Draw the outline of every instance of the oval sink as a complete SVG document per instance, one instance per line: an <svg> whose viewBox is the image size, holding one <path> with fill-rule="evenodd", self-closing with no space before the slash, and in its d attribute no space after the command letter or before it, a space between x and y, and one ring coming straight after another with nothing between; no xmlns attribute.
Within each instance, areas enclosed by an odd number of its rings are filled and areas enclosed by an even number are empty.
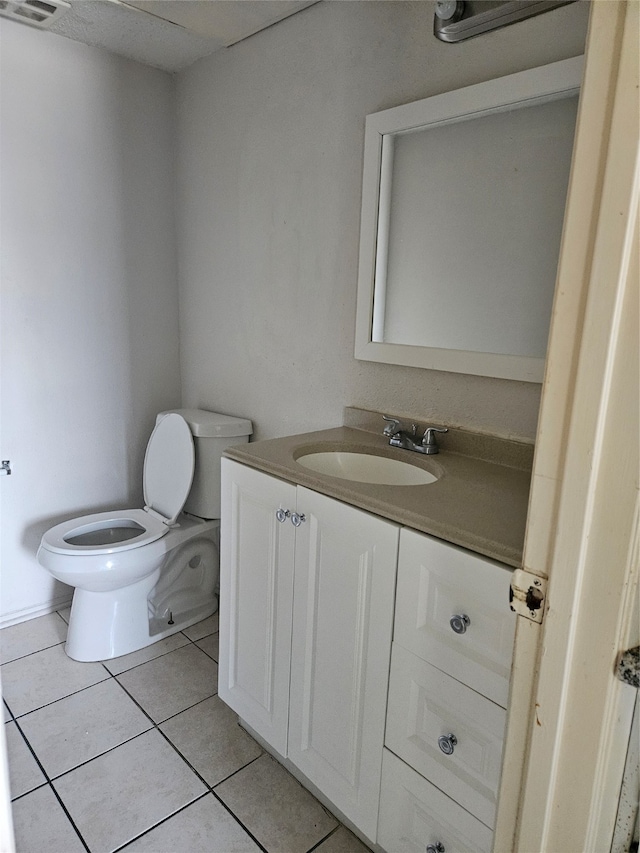
<svg viewBox="0 0 640 853"><path fill-rule="evenodd" d="M341 451L311 452L295 460L302 466L317 473L358 482L385 485L407 486L424 485L435 482L437 477L420 467L392 458L372 454Z"/></svg>

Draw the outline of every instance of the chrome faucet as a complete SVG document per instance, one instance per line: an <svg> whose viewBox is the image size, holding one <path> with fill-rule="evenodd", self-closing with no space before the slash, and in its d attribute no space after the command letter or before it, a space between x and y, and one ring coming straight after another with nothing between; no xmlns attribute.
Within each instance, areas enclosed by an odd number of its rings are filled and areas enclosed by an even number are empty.
<svg viewBox="0 0 640 853"><path fill-rule="evenodd" d="M388 422L383 431L384 435L389 437L389 442L390 446L397 447L428 455L438 454L439 450L435 437L435 433L444 433L448 432L448 428L427 427L420 441L417 436L417 424L412 424L412 432L409 433L401 428L401 422L397 419L383 415L383 419Z"/></svg>

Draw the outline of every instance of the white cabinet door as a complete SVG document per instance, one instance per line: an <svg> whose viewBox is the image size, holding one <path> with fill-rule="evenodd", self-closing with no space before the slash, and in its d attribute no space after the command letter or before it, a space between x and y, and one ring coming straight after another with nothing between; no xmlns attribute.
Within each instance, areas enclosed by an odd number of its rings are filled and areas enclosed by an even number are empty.
<svg viewBox="0 0 640 853"><path fill-rule="evenodd" d="M395 642L502 706L507 707L516 619L508 604L512 569L426 535L403 529L400 540L396 610ZM455 624L462 633L456 633L449 620L455 616L468 618L468 626L458 620Z"/></svg>
<svg viewBox="0 0 640 853"><path fill-rule="evenodd" d="M378 845L388 853L423 853L429 849L442 850L446 853L490 853L492 846L492 832L484 825L447 796L390 752L384 749L382 788L378 833Z"/></svg>
<svg viewBox="0 0 640 853"><path fill-rule="evenodd" d="M288 517L279 523L276 513L278 509L294 511L296 492L295 486L229 460L222 459L222 514L221 535L219 696L281 754L286 755L288 719L291 631L295 530Z"/></svg>
<svg viewBox="0 0 640 853"><path fill-rule="evenodd" d="M375 840L377 822L399 528L395 525L298 486L297 508L307 518L297 531L288 757L368 838Z"/></svg>

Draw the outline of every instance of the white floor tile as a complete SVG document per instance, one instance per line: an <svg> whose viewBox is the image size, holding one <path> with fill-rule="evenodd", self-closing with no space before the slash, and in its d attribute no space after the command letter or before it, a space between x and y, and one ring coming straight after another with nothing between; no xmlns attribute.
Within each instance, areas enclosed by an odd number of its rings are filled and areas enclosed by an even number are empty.
<svg viewBox="0 0 640 853"><path fill-rule="evenodd" d="M219 613L217 612L206 619L188 628L184 629L183 633L191 640L195 641L200 639L213 633L218 632L219 628Z"/></svg>
<svg viewBox="0 0 640 853"><path fill-rule="evenodd" d="M158 731L152 730L62 776L53 783L92 853L108 853L127 843L165 818L206 792L206 788Z"/></svg>
<svg viewBox="0 0 640 853"><path fill-rule="evenodd" d="M261 850L246 832L212 794L208 794L125 848L122 853L209 853L252 853Z"/></svg>
<svg viewBox="0 0 640 853"><path fill-rule="evenodd" d="M161 724L160 729L212 788L233 773L261 755L262 749L238 724L236 714L215 695Z"/></svg>
<svg viewBox="0 0 640 853"><path fill-rule="evenodd" d="M5 729L11 798L14 799L34 789L47 781L20 732L15 722L5 723Z"/></svg>
<svg viewBox="0 0 640 853"><path fill-rule="evenodd" d="M79 690L106 679L110 676L100 663L80 663L69 658L60 644L2 665L2 683L4 697L13 714L17 717L71 694Z"/></svg>
<svg viewBox="0 0 640 853"><path fill-rule="evenodd" d="M104 666L114 675L116 675L140 665L163 655L189 643L189 640L181 633L176 633L147 647L123 656L103 661Z"/></svg>
<svg viewBox="0 0 640 853"><path fill-rule="evenodd" d="M63 619L56 613L46 615L10 626L0 631L0 665L66 641L67 626Z"/></svg>
<svg viewBox="0 0 640 853"><path fill-rule="evenodd" d="M271 853L305 853L339 824L309 792L304 789L282 766L266 754L215 788L216 793L259 842Z"/></svg>
<svg viewBox="0 0 640 853"><path fill-rule="evenodd" d="M2 703L4 719L4 722L9 722L12 718L10 711L5 702L3 701Z"/></svg>
<svg viewBox="0 0 640 853"><path fill-rule="evenodd" d="M12 806L16 849L16 853L86 853L85 848L50 787L46 785L15 801Z"/></svg>
<svg viewBox="0 0 640 853"><path fill-rule="evenodd" d="M212 695L217 692L217 664L201 650L190 644L119 675L118 680L155 722L161 722Z"/></svg>
<svg viewBox="0 0 640 853"><path fill-rule="evenodd" d="M26 736L51 779L117 746L150 728L152 724L114 679L109 679L26 715L20 718L20 724Z"/></svg>
<svg viewBox="0 0 640 853"><path fill-rule="evenodd" d="M219 655L219 634L215 633L197 641L196 645L200 648L214 660L218 663Z"/></svg>
<svg viewBox="0 0 640 853"><path fill-rule="evenodd" d="M364 845L359 839L343 826L341 826L325 841L317 847L314 853L367 853L371 849Z"/></svg>
<svg viewBox="0 0 640 853"><path fill-rule="evenodd" d="M66 623L68 625L70 617L71 609L70 605L69 607L59 610L57 612Z"/></svg>

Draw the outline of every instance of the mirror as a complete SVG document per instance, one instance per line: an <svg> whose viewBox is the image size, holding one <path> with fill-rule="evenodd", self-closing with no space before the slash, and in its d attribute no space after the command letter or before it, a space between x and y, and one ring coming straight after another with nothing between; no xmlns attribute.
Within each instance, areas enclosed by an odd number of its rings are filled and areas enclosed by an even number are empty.
<svg viewBox="0 0 640 853"><path fill-rule="evenodd" d="M577 57L369 115L366 121L355 356L359 359L536 382L542 382L573 144L583 57Z"/></svg>

